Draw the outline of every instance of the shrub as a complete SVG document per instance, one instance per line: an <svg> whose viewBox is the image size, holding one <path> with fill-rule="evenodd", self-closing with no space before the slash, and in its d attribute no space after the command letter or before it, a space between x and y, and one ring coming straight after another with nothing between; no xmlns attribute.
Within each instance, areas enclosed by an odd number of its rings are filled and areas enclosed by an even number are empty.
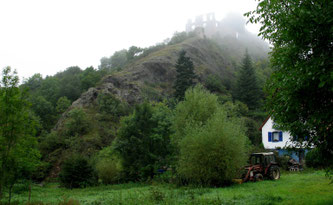
<svg viewBox="0 0 333 205"><path fill-rule="evenodd" d="M86 134L89 130L91 126L87 115L82 108L75 108L69 112L69 117L65 123L65 127L67 135L70 136L81 135Z"/></svg>
<svg viewBox="0 0 333 205"><path fill-rule="evenodd" d="M189 89L186 93L185 100L177 105L175 115L174 126L176 133L173 137L173 141L177 146L179 152L177 157L176 170L180 180L184 183L191 183L199 185L224 185L230 183L232 179L238 175L240 168L246 164L247 157L248 141L240 119L233 115L229 116L227 112L218 102L218 98L214 95L203 89L202 86L197 86L193 89Z"/></svg>
<svg viewBox="0 0 333 205"><path fill-rule="evenodd" d="M324 162L322 155L321 157L321 153L317 148L313 149L307 153L305 159L307 168L308 167L317 168L321 168L325 167L325 160Z"/></svg>
<svg viewBox="0 0 333 205"><path fill-rule="evenodd" d="M177 144L180 139L184 137L186 124L190 122L195 125L203 125L217 110L219 106L218 97L209 93L209 92L204 89L202 85L197 85L196 87L188 89L186 92L184 101L180 102L176 107L175 111L175 115L173 121L173 129L176 131L172 138L173 143Z"/></svg>
<svg viewBox="0 0 333 205"><path fill-rule="evenodd" d="M95 184L96 183L96 179L94 171L92 167L88 162L88 160L83 157L79 155L74 155L64 161L61 167L61 171L59 175L59 178L62 185L67 188L77 188L84 187Z"/></svg>
<svg viewBox="0 0 333 205"><path fill-rule="evenodd" d="M288 163L291 158L289 155L287 155L279 156L278 152L274 152L276 159L277 162L281 168L281 169L286 170L288 170Z"/></svg>
<svg viewBox="0 0 333 205"><path fill-rule="evenodd" d="M214 75L210 74L207 78L205 84L206 84L206 88L210 91L213 92L222 93L226 93L226 89L222 83L222 82L221 78L216 75Z"/></svg>
<svg viewBox="0 0 333 205"><path fill-rule="evenodd" d="M229 184L233 178L237 176L240 168L246 164L247 156L247 145L246 147L247 140L245 133L241 126L240 120L235 118L227 118L226 114L223 110L219 110L212 118L207 121L206 125L200 126L188 127L185 137L180 143L180 152L179 161L177 165L177 171L180 177L187 182L202 185L222 185Z"/></svg>
<svg viewBox="0 0 333 205"><path fill-rule="evenodd" d="M115 117L116 119L120 116L125 114L127 109L125 104L118 99L116 97L109 93L103 93L99 94L97 99L99 110L102 113L107 115L111 115Z"/></svg>
<svg viewBox="0 0 333 205"><path fill-rule="evenodd" d="M96 166L96 170L98 174L98 178L102 181L103 184L111 184L118 183L121 179L121 164L119 160L120 159L112 158L108 158L110 159L105 158L98 161Z"/></svg>

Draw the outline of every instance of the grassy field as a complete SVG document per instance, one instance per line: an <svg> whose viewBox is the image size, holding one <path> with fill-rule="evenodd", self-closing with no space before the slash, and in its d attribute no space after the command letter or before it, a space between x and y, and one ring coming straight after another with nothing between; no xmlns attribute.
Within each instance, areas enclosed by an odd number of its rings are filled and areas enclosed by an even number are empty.
<svg viewBox="0 0 333 205"><path fill-rule="evenodd" d="M35 204L333 204L333 184L329 184L329 179L325 177L325 173L320 171L301 173L286 173L282 175L280 180L276 181L251 182L223 188L200 188L182 187L178 188L172 185L152 184L151 185L135 183L93 187L82 189L78 189L68 190L63 188L59 188L57 183L50 183L43 187L37 185L33 186L31 200ZM22 204L26 203L28 196L27 192L13 195L13 201Z"/></svg>

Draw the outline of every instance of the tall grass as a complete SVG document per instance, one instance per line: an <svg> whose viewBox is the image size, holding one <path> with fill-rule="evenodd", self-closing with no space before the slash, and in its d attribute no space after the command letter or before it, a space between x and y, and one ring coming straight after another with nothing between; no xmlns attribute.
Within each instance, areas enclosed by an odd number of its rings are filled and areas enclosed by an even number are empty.
<svg viewBox="0 0 333 205"><path fill-rule="evenodd" d="M178 187L168 184L148 184L132 183L116 185L103 185L81 189L75 189L69 190L64 188L60 188L57 183L51 183L43 187L36 185L32 187L31 204L127 204L216 204L333 204L333 186L325 175L325 171L314 171L303 173L284 173L279 181L266 181L254 183L250 182L239 185L233 185L228 187L220 188L184 187ZM28 199L28 192L22 192L13 196L13 200L20 204L26 204Z"/></svg>

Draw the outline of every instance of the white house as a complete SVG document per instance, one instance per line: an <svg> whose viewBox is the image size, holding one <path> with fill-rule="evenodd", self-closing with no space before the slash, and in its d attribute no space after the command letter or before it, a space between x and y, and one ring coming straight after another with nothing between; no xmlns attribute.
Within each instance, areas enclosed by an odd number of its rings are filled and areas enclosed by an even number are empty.
<svg viewBox="0 0 333 205"><path fill-rule="evenodd" d="M292 145L291 140L292 139L290 133L279 130L273 129L274 123L271 117L268 117L261 127L262 133L262 142L264 146L265 149L274 149L288 147Z"/></svg>
<svg viewBox="0 0 333 205"><path fill-rule="evenodd" d="M293 138L290 134L289 132L280 130L274 129L274 123L271 117L268 117L263 124L261 128L262 134L262 142L264 146L265 149L270 150L277 150L280 156L283 155L287 154L291 156L293 158L298 161L302 160L307 152L307 150L303 148L306 146L304 146L298 147L298 151L297 152L293 151L287 151L286 147L293 147L292 138Z"/></svg>

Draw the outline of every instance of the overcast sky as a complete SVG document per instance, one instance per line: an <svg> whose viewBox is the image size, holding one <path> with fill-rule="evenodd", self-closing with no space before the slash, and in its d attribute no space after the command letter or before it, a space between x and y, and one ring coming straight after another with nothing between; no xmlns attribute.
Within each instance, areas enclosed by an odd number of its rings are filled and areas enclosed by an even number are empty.
<svg viewBox="0 0 333 205"><path fill-rule="evenodd" d="M36 0L0 0L0 69L8 65L17 70L20 77L29 77L36 73L40 73L44 76L54 74L68 67L76 65L84 69L92 64L96 69L102 56L108 57L118 50L132 46L146 47L161 42L165 39L171 37L175 31L184 31L187 20L201 14L214 12L217 20L221 20L228 12L238 12L242 14L255 8L257 3L255 0L204 0L200 1L192 0L108 0ZM248 30L254 33L258 33L258 25L247 25Z"/></svg>

